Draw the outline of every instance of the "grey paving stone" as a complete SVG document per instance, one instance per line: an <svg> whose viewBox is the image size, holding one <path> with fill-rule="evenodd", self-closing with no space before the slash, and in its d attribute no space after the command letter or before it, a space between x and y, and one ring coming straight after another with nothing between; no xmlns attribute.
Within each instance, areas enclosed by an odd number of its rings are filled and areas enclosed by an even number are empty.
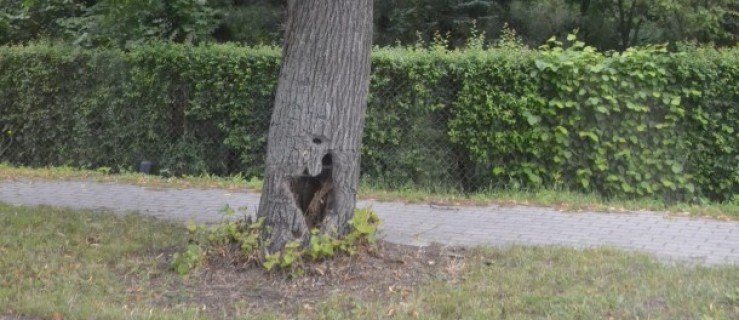
<svg viewBox="0 0 739 320"><path fill-rule="evenodd" d="M639 211L628 213L560 212L554 209L528 206L497 206L457 207L360 200L357 207L371 207L382 220L379 232L381 238L390 242L419 246L424 246L433 243L470 246L482 245L505 246L513 244L536 245L562 245L580 248L606 246L647 252L667 261L690 261L709 265L722 264L739 265L739 222L685 217L668 217L660 213ZM181 220L193 219L201 223L217 222L222 218L219 212L226 204L235 209L246 206L248 214L255 214L259 201L259 194L213 189L170 189L120 184L76 181L9 181L0 181L0 201L20 205L47 205L91 209L102 209L117 212L136 212L161 218Z"/></svg>

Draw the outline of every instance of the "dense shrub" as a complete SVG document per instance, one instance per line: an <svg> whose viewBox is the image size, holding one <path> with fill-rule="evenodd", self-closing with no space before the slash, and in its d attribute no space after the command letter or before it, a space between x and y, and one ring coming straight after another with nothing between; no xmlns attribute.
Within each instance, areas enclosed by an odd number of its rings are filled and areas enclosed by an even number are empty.
<svg viewBox="0 0 739 320"><path fill-rule="evenodd" d="M485 187L510 187L517 188L560 187L596 192L609 196L656 196L671 200L730 199L739 193L739 105L739 49L687 48L676 54L659 47L632 49L622 53L600 53L575 41L565 49L557 42L535 51L512 45L486 49L476 46L464 51L389 48L375 50L362 154L363 178L391 186L453 187L468 190ZM50 45L0 48L0 161L36 166L69 165L91 168L129 169L137 159L155 160L163 174L262 174L267 132L279 65L279 50L270 47L248 48L230 45L186 46L157 44L125 50L84 50Z"/></svg>
<svg viewBox="0 0 739 320"><path fill-rule="evenodd" d="M0 48L0 92L2 96L0 121L5 129L4 144L12 144L0 159L14 163L36 166L47 165L69 165L93 168L104 166L119 169L130 168L136 160L147 159L156 160L162 172L174 174L195 174L200 173L229 174L237 172L253 175L261 174L273 91L279 66L279 52L272 48L256 48L245 50L234 46L188 47L169 45L152 45L125 52L115 50L81 51L65 47L43 46Z"/></svg>
<svg viewBox="0 0 739 320"><path fill-rule="evenodd" d="M491 181L497 185L518 187L561 186L571 189L594 191L609 196L658 196L667 200L700 200L705 197L717 200L729 200L739 192L739 143L736 125L739 121L738 50L690 49L684 52L670 53L661 47L648 47L604 54L582 44L574 40L566 50L556 41L536 51L470 50L455 60L454 75L462 85L454 104L454 116L450 123L452 141L466 146L473 159L491 164Z"/></svg>
<svg viewBox="0 0 739 320"><path fill-rule="evenodd" d="M729 50L694 49L685 54L677 55L670 65L674 82L684 92L681 104L685 111L679 122L678 129L684 138L686 153L683 156L685 163L685 171L691 175L693 183L701 189L698 193L711 199L730 200L733 196L735 202L739 200L739 49Z"/></svg>
<svg viewBox="0 0 739 320"><path fill-rule="evenodd" d="M369 104L366 118L362 152L363 175L380 183L397 187L408 185L420 185L426 187L437 185L459 187L460 183L456 165L457 157L447 135L445 107L451 93L444 85L448 85L443 54L424 51L385 49L376 52L373 57L373 71L371 78Z"/></svg>

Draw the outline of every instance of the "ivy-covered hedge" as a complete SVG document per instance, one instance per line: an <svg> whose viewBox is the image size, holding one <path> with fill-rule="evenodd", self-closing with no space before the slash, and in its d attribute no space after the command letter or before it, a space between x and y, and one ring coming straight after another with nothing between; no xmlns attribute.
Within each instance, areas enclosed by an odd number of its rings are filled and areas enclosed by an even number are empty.
<svg viewBox="0 0 739 320"><path fill-rule="evenodd" d="M739 50L689 49L685 52L671 53L660 47L631 49L626 52L603 54L576 41L567 49L562 49L561 43L551 43L551 47L529 52L491 52L471 50L454 59L453 75L462 86L454 101L449 133L453 142L464 145L476 161L490 163L493 182L502 186L557 186L598 192L610 196L634 196L657 195L669 200L697 200L706 197L717 200L729 200L739 192Z"/></svg>
<svg viewBox="0 0 739 320"><path fill-rule="evenodd" d="M148 159L157 161L162 171L174 174L197 173L230 174L238 171L251 175L261 174L265 142L273 91L279 66L279 52L271 48L257 48L246 50L231 46L189 47L157 45L126 52L113 50L85 51L65 47L43 46L0 48L0 127L4 130L4 144L11 144L0 160L32 166L53 165L70 165L92 168L103 167L129 169L136 160Z"/></svg>
<svg viewBox="0 0 739 320"><path fill-rule="evenodd" d="M689 48L676 54L657 47L634 49L621 53L603 54L574 41L566 50L554 42L550 48L530 50L515 46L449 52L442 49L379 49L374 52L370 96L364 135L362 169L364 178L393 186L411 185L457 187L472 189L483 187L564 187L615 196L656 196L677 200L730 200L739 194L739 49ZM130 168L137 159L155 159L164 174L195 174L199 173L261 175L270 113L279 65L279 50L272 48L245 48L231 45L185 46L161 44L124 51L110 50L84 50L48 45L0 48L0 161L36 166L62 164L85 167Z"/></svg>

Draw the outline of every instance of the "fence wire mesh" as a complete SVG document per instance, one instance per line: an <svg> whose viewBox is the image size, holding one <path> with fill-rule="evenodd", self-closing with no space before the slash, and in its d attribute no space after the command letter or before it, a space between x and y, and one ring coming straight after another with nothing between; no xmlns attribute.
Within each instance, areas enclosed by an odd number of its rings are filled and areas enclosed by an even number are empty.
<svg viewBox="0 0 739 320"><path fill-rule="evenodd" d="M237 97L239 101L249 100L249 105L238 106L234 102L209 98L209 88L197 88L185 82L167 81L168 87L129 87L123 82L105 84L111 89L93 102L80 98L84 92L65 91L64 86L54 95L43 95L55 101L23 101L22 97L5 97L9 112L2 117L0 141L0 162L23 166L70 166L79 168L108 170L114 173L140 171L142 161L151 162L151 173L165 176L200 175L259 177L263 174L269 124L273 102L273 92L242 92L249 98ZM400 79L393 83L373 84L366 113L361 165L362 181L381 187L469 191L478 189L488 183L489 168L472 161L463 147L450 142L447 125L452 101L440 95L433 102L416 94L410 84ZM117 78L105 73L116 70L70 70L70 75L59 74L46 81L61 81L81 71L90 82L110 81ZM118 99L130 95L139 97L145 107L120 105L137 99ZM49 108L38 107L47 103Z"/></svg>

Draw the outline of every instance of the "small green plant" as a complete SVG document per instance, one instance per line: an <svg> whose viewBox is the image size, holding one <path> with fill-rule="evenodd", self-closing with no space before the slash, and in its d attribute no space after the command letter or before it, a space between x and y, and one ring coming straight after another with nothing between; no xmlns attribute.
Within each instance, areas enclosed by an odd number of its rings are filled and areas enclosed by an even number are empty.
<svg viewBox="0 0 739 320"><path fill-rule="evenodd" d="M192 270L198 267L205 260L205 252L201 246L199 241L195 240L202 237L206 230L205 225L199 225L194 222L195 221L189 220L186 226L190 240L187 246L183 252L178 252L173 254L170 264L171 269L182 275L189 273Z"/></svg>
<svg viewBox="0 0 739 320"><path fill-rule="evenodd" d="M376 232L380 221L376 214L370 209L365 208L355 210L354 214L349 223L351 230L348 234L341 238L336 238L329 234L322 233L317 229L311 230L311 236L306 246L302 246L300 242L296 240L287 243L283 251L269 254L266 254L262 265L265 269L270 270L277 266L284 270L288 270L291 277L298 277L304 275L304 260L309 259L315 261L332 257L339 253L344 253L349 255L353 255L357 253L357 249L363 245L372 244L376 241Z"/></svg>
<svg viewBox="0 0 739 320"><path fill-rule="evenodd" d="M730 292L725 295L727 304L739 306L739 287L735 287L733 291L734 292Z"/></svg>
<svg viewBox="0 0 739 320"><path fill-rule="evenodd" d="M349 223L352 228L350 233L345 237L343 241L339 243L339 249L351 255L355 253L354 249L364 241L369 244L373 244L376 240L376 233L380 220L378 216L370 208L364 208L355 210L354 215L350 220Z"/></svg>
<svg viewBox="0 0 739 320"><path fill-rule="evenodd" d="M302 266L302 257L305 253L301 246L300 241L294 239L294 241L287 242L282 252L266 253L262 266L267 270L272 270L277 266L281 269L290 271L289 272L290 277L294 278L302 276L304 274L304 270Z"/></svg>
<svg viewBox="0 0 739 320"><path fill-rule="evenodd" d="M235 214L234 209L226 205L220 212L222 218L221 222L209 228L202 224L197 224L193 221L189 221L186 226L188 233L189 243L183 252L174 254L170 266L172 269L180 274L186 274L203 263L209 252L215 251L219 251L234 243L238 244L241 252L246 261L250 261L255 257L254 253L258 247L259 237L259 233L262 225L263 219L252 220L251 217L246 216L243 220L238 221L231 219ZM245 212L245 209L241 208L239 210Z"/></svg>
<svg viewBox="0 0 739 320"><path fill-rule="evenodd" d="M314 261L332 257L339 253L354 255L361 246L372 244L376 241L376 232L380 220L372 210L367 208L357 209L349 223L351 229L348 234L340 238L335 237L330 234L322 233L317 229L313 229L306 245L297 240L288 242L282 251L270 253L265 250L264 243L260 242L259 238L263 225L264 218L254 220L247 216L242 220L237 221L229 219L236 213L233 209L227 206L221 210L223 221L209 228L202 224L198 225L191 221L187 225L189 243L184 252L174 254L170 265L172 269L180 274L186 274L204 263L209 252L222 252L232 245L237 244L240 250L240 262L257 262L268 271L277 268L288 271L291 277L298 277L304 275L304 261L308 259ZM238 211L245 211L244 207Z"/></svg>
<svg viewBox="0 0 739 320"><path fill-rule="evenodd" d="M198 266L204 261L205 252L200 245L190 243L183 252L174 254L170 265L173 270L182 275L185 275Z"/></svg>
<svg viewBox="0 0 739 320"><path fill-rule="evenodd" d="M312 232L308 247L306 248L306 252L307 256L314 260L320 259L324 257L329 257L334 255L335 249L340 242L342 242L341 240L337 240L326 234L321 234L316 228Z"/></svg>

